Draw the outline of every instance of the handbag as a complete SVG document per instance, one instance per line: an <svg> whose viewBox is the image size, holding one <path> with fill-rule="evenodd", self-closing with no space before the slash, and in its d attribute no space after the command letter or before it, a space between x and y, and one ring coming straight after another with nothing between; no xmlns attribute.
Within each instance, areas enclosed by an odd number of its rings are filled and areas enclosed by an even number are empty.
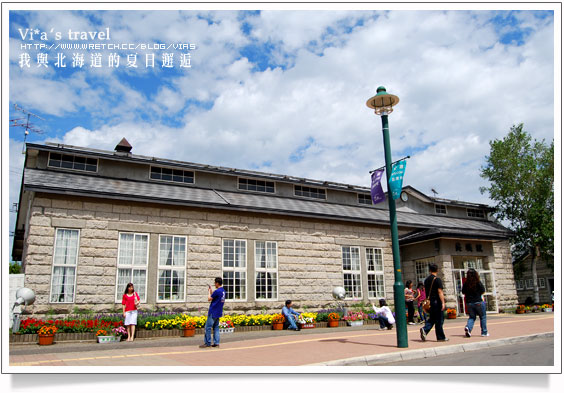
<svg viewBox="0 0 564 393"><path fill-rule="evenodd" d="M426 299L422 302L422 307L425 312L429 312L431 305L429 297L432 290L432 287L436 278L435 276L430 287L429 294L428 294Z"/></svg>

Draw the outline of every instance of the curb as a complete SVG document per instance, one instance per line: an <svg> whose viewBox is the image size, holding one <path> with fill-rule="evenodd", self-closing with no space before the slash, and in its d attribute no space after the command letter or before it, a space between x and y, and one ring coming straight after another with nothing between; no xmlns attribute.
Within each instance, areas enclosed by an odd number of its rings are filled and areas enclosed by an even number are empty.
<svg viewBox="0 0 564 393"><path fill-rule="evenodd" d="M549 332L545 333L540 333L524 336L520 336L465 344L461 344L413 350L406 350L399 352L358 357L305 365L308 366L365 366L384 365L387 363L435 357L439 356L472 351L486 348L490 348L524 342L526 342L554 337L554 332Z"/></svg>

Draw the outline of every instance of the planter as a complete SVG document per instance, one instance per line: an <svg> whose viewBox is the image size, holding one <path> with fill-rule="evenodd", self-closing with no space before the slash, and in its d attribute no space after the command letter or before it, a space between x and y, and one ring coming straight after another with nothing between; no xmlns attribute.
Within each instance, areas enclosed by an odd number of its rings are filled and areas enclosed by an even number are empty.
<svg viewBox="0 0 564 393"><path fill-rule="evenodd" d="M315 328L315 323L307 323L303 324L300 324L300 329L311 329Z"/></svg>
<svg viewBox="0 0 564 393"><path fill-rule="evenodd" d="M338 327L339 325L339 321L337 320L329 320L328 323L328 327Z"/></svg>
<svg viewBox="0 0 564 393"><path fill-rule="evenodd" d="M97 342L100 343L113 343L118 342L122 339L121 338L120 336L97 336Z"/></svg>
<svg viewBox="0 0 564 393"><path fill-rule="evenodd" d="M363 324L363 320L359 320L357 321L347 321L347 325L350 326L362 326Z"/></svg>
<svg viewBox="0 0 564 393"><path fill-rule="evenodd" d="M187 329L183 329L183 337L193 337L195 334L195 328L185 328Z"/></svg>
<svg viewBox="0 0 564 393"><path fill-rule="evenodd" d="M447 319L456 319L457 315L456 317L456 314L447 314Z"/></svg>
<svg viewBox="0 0 564 393"><path fill-rule="evenodd" d="M523 310L518 309L514 312L516 312L516 314L523 314L526 312Z"/></svg>
<svg viewBox="0 0 564 393"><path fill-rule="evenodd" d="M221 334L226 334L233 333L235 328L221 328L219 329L220 333Z"/></svg>
<svg viewBox="0 0 564 393"><path fill-rule="evenodd" d="M39 345L52 345L54 341L54 334L50 334L52 335L39 335L38 337L38 341Z"/></svg>
<svg viewBox="0 0 564 393"><path fill-rule="evenodd" d="M550 313L554 311L550 308L545 308L544 307L543 312L547 312Z"/></svg>
<svg viewBox="0 0 564 393"><path fill-rule="evenodd" d="M273 323L272 325L272 329L275 330L283 330L283 323Z"/></svg>

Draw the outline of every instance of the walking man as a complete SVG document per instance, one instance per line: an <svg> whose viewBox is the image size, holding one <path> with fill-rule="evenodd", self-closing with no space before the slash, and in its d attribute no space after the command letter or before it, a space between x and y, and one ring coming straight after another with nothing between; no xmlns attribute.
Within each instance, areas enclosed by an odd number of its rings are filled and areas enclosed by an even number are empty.
<svg viewBox="0 0 564 393"><path fill-rule="evenodd" d="M429 317L426 322L424 327L420 328L420 336L422 341L426 341L426 336L435 325L435 330L437 341L449 341L449 339L445 336L443 328L444 316L443 312L446 306L444 297L442 280L437 276L438 268L437 264L431 263L429 266L430 275L424 280L425 291L430 301Z"/></svg>
<svg viewBox="0 0 564 393"><path fill-rule="evenodd" d="M205 326L204 344L199 347L203 348L214 347L219 347L220 340L219 327L219 321L221 316L222 316L225 299L225 291L222 286L222 277L216 277L214 283L215 289L212 294L211 286L208 285L208 300L210 303L208 314ZM213 346L211 343L211 337L212 327L213 329Z"/></svg>

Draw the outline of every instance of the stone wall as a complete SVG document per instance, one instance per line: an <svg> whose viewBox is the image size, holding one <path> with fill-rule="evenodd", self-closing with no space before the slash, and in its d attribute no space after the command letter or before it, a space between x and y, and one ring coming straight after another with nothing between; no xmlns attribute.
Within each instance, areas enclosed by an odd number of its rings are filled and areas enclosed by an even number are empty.
<svg viewBox="0 0 564 393"><path fill-rule="evenodd" d="M280 310L285 299L292 299L302 311L305 306L314 309L335 305L331 293L333 287L343 285L341 246L361 246L362 282L363 298L349 301L372 300L367 298L366 263L364 253L364 247L382 248L385 271L385 290L388 303L393 303L393 263L389 231L387 227L288 217L249 213L225 213L218 210L180 207L89 198L76 198L37 193L33 201L24 257L26 285L36 292L36 303L26 310L34 314L71 312L83 309L105 312L121 308L121 304L115 302L118 244L119 232L149 233L149 255L147 301L141 308L151 310L157 307L180 311L207 312L207 284L212 284L213 278L222 274L222 239L247 239L247 301L226 301L225 312L251 312ZM156 303L157 269L159 234L183 235L187 237L186 301L179 303ZM80 237L75 300L73 304L49 303L55 228L80 228ZM278 252L279 293L277 301L254 301L254 240L277 241Z"/></svg>

